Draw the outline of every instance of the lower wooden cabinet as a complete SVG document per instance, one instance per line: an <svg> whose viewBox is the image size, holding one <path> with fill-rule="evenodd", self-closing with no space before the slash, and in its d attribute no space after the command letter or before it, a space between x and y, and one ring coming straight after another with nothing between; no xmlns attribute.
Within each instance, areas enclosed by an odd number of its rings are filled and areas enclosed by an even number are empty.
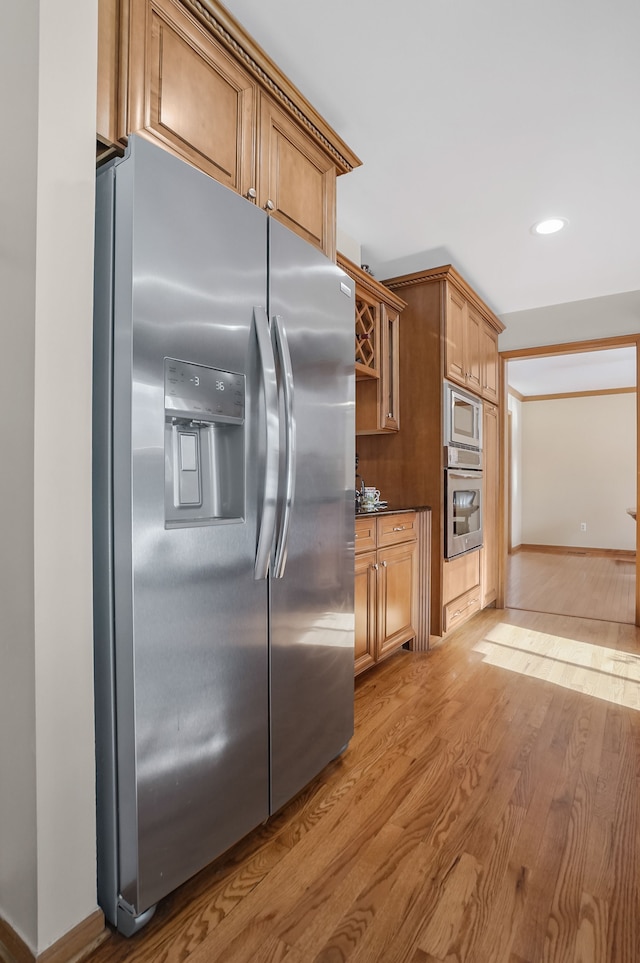
<svg viewBox="0 0 640 963"><path fill-rule="evenodd" d="M444 632L445 634L462 624L474 614L481 609L480 587L476 586L444 606Z"/></svg>
<svg viewBox="0 0 640 963"><path fill-rule="evenodd" d="M447 633L460 625L482 608L481 599L481 550L477 549L444 562L443 571L443 634Z"/></svg>
<svg viewBox="0 0 640 963"><path fill-rule="evenodd" d="M415 512L356 519L355 596L355 670L356 674L384 658L407 642L416 637L418 616L418 555L417 516Z"/></svg>

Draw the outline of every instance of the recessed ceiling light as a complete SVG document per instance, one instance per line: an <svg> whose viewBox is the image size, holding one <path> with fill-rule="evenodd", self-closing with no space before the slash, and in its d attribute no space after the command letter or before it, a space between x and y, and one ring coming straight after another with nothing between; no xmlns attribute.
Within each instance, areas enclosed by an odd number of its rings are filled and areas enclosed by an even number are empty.
<svg viewBox="0 0 640 963"><path fill-rule="evenodd" d="M568 223L568 219L561 217L552 217L540 221L533 225L530 231L535 234L542 235L552 234L557 232L564 228Z"/></svg>

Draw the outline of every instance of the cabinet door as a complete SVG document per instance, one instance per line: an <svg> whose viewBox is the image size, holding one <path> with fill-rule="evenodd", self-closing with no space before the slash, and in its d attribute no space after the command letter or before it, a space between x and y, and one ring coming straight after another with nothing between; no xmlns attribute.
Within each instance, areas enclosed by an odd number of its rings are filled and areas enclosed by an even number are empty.
<svg viewBox="0 0 640 963"><path fill-rule="evenodd" d="M96 128L97 140L106 145L114 145L118 138L118 103L117 99L119 54L119 7L118 0L98 0L98 48L97 109Z"/></svg>
<svg viewBox="0 0 640 963"><path fill-rule="evenodd" d="M264 94L261 99L259 149L258 203L289 228L323 251L331 258L335 258L335 216L336 168L330 160L289 116Z"/></svg>
<svg viewBox="0 0 640 963"><path fill-rule="evenodd" d="M381 344L380 335L380 303L366 292L359 288L356 283L355 310L355 358L356 376L362 378L378 378L380 374Z"/></svg>
<svg viewBox="0 0 640 963"><path fill-rule="evenodd" d="M355 673L357 674L375 663L376 618L376 556L375 552L356 554L355 561L354 604L355 610Z"/></svg>
<svg viewBox="0 0 640 963"><path fill-rule="evenodd" d="M378 563L377 640L376 659L381 659L416 636L416 610L418 583L418 547L415 541L395 546L379 551L377 557Z"/></svg>
<svg viewBox="0 0 640 963"><path fill-rule="evenodd" d="M251 78L176 0L132 0L130 18L130 75L127 132L139 131L156 140L235 191L245 194L254 185L257 88Z"/></svg>
<svg viewBox="0 0 640 963"><path fill-rule="evenodd" d="M447 286L446 325L445 332L446 338L445 363L446 377L462 385L466 384L464 345L466 321L466 299L448 284Z"/></svg>
<svg viewBox="0 0 640 963"><path fill-rule="evenodd" d="M484 323L484 318L467 302L467 307L464 344L465 348L465 383L469 390L479 394L481 389L481 333Z"/></svg>
<svg viewBox="0 0 640 963"><path fill-rule="evenodd" d="M481 335L482 379L481 393L485 399L497 404L499 400L498 389L498 373L499 369L498 340L497 332L485 321L482 328Z"/></svg>
<svg viewBox="0 0 640 963"><path fill-rule="evenodd" d="M484 515L483 520L484 544L482 552L482 608L496 600L498 583L499 533L499 460L498 407L485 403L483 417L484 457L483 488L483 505Z"/></svg>
<svg viewBox="0 0 640 963"><path fill-rule="evenodd" d="M382 303L381 308L382 347L382 364L380 390L380 429L387 431L399 431L399 314Z"/></svg>

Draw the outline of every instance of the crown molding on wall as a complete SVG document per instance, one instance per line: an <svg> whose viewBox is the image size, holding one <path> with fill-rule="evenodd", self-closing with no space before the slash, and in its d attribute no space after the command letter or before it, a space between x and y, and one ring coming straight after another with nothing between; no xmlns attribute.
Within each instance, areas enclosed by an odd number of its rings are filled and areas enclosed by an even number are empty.
<svg viewBox="0 0 640 963"><path fill-rule="evenodd" d="M626 387L624 388L605 389L571 392L554 393L535 395L523 395L513 389L509 388L509 393L513 395L523 402L527 402L553 400L583 397L589 397L622 394L636 394L636 387Z"/></svg>

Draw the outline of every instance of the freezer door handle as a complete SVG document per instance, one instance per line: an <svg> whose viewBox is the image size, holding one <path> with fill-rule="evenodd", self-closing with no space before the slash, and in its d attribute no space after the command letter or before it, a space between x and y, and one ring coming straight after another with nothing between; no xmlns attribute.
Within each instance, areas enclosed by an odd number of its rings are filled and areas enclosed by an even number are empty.
<svg viewBox="0 0 640 963"><path fill-rule="evenodd" d="M294 496L294 488L296 461L296 429L294 413L294 383L291 359L286 331L282 316L274 315L272 329L274 333L275 346L280 365L281 381L285 427L285 446L284 489L281 499L280 524L276 544L273 572L275 578L283 578L286 565L290 525Z"/></svg>
<svg viewBox="0 0 640 963"><path fill-rule="evenodd" d="M269 569L269 563L275 535L278 490L279 450L279 437L280 433L277 380L274 354L271 341L268 318L263 306L254 306L254 323L258 345L265 411L266 433L266 444L263 500L254 569L254 580L266 579Z"/></svg>

